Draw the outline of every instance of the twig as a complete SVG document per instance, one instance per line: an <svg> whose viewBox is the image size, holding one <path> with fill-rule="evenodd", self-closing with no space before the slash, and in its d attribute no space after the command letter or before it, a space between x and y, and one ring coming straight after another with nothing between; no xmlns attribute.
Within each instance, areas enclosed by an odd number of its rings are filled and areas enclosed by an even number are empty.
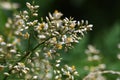
<svg viewBox="0 0 120 80"><path fill-rule="evenodd" d="M35 46L32 50L27 52L20 60L16 61L14 65L12 67L7 73L10 74L14 68L15 65L17 65L17 63L22 61L27 58L27 57L31 55L31 52L35 51L39 46L43 44L51 38L53 37L49 37L49 38ZM3 80L7 80L8 76L7 74L3 79Z"/></svg>

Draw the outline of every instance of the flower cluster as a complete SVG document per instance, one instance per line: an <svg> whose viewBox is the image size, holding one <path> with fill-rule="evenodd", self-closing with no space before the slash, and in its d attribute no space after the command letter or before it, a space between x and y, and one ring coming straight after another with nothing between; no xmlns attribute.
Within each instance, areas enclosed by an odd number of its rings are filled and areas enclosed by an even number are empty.
<svg viewBox="0 0 120 80"><path fill-rule="evenodd" d="M13 59L15 59L18 55L16 54L20 52L17 52L16 46L14 40L13 43L6 42L3 37L4 36L0 35L0 60L2 61L0 61L3 65L3 63L7 65L8 65L9 62L14 61Z"/></svg>
<svg viewBox="0 0 120 80"><path fill-rule="evenodd" d="M78 76L79 75L77 71L76 70L75 66L74 65L70 67L71 66L65 65L63 65L65 66L61 68L60 61L61 63L61 59L57 60L56 59L56 63L54 71L55 76L55 80L63 80L61 79L68 80L74 80L76 78L73 76Z"/></svg>
<svg viewBox="0 0 120 80"><path fill-rule="evenodd" d="M104 70L106 66L105 64L101 63L101 60L100 51L93 46L92 45L88 45L88 49L84 52L87 54L87 59L90 63L94 63L94 65L86 66L85 65L85 70L90 70L90 72L99 71L100 70Z"/></svg>
<svg viewBox="0 0 120 80"><path fill-rule="evenodd" d="M25 65L26 64L22 63L19 62L18 64L14 66L14 70L12 70L12 74L13 73L19 72L21 76L22 76L21 72L26 74L29 70L29 68L25 67Z"/></svg>
<svg viewBox="0 0 120 80"><path fill-rule="evenodd" d="M19 8L21 6L17 3L9 2L10 1L5 1L1 0L0 3L0 8L7 10L11 10Z"/></svg>
<svg viewBox="0 0 120 80"><path fill-rule="evenodd" d="M99 61L100 60L100 56L99 55L100 51L95 48L94 46L90 45L88 45L88 49L84 52L88 55L88 61Z"/></svg>
<svg viewBox="0 0 120 80"><path fill-rule="evenodd" d="M0 63L0 70L3 70L5 66L6 69L3 75L5 76L3 78L4 80L12 78L12 74L16 75L16 78L19 78L33 80L49 80L54 78L56 80L73 80L76 78L73 76L78 76L78 72L76 71L75 66L71 66L71 67L66 64L63 67L61 64L61 59L58 59L60 56L59 50L63 50L67 51L70 48L72 48L74 43L78 43L81 38L82 40L82 38L87 31L92 30L93 25L92 24L88 24L88 21L77 21L70 17L71 18L62 18L63 14L59 11L55 10L53 14L49 13L48 17L46 16L45 22L43 19L40 21L36 18L38 18L38 10L39 6L37 5L33 5L27 2L26 5L28 9L28 10L21 11L20 13L15 15L12 19L8 17L8 22L6 23L5 28L7 31L5 32L5 36L0 35L0 60L4 62L2 63L4 64Z"/></svg>
<svg viewBox="0 0 120 80"><path fill-rule="evenodd" d="M87 55L87 59L89 63L90 62L90 67L88 63L88 65L84 67L84 69L89 71L88 75L83 78L83 80L107 80L107 77L102 75L105 74L109 74L118 75L119 77L120 73L119 71L107 70L106 69L106 65L107 64L103 63L102 62L100 54L100 51L95 48L94 46L90 45L88 45L88 49L85 51ZM116 80L119 80L119 78L118 76ZM92 62L94 64L91 65Z"/></svg>
<svg viewBox="0 0 120 80"><path fill-rule="evenodd" d="M67 50L67 49L72 47L72 43L78 43L82 36L84 36L84 32L89 31L87 30L92 30L92 25L88 25L88 24L87 20L85 24L84 21L78 22L80 21L73 20L73 18L67 19L69 18L61 19L61 18L63 14L62 13L57 11L56 9L55 12L53 14L49 13L49 17L46 17L46 20L47 22L38 23L38 26L35 26L35 31L37 31L38 35L37 35L39 42L43 42L42 41L46 40L48 41L46 41L45 45L46 44L44 48L43 49L48 52L46 52L46 56L51 56L51 53L56 53L56 50L64 49ZM49 46L47 45L48 43L49 45ZM48 40L47 39L50 39Z"/></svg>
<svg viewBox="0 0 120 80"><path fill-rule="evenodd" d="M104 76L103 77L101 73L98 73L103 70L105 70L106 66L105 64L101 63L101 60L100 51L93 46L92 45L88 45L88 49L84 52L87 54L87 59L89 62L95 64L93 65L88 65L84 67L86 71L87 69L89 72L89 74L82 80L89 80L87 79L92 80L96 79L94 80L100 80L98 79L102 80L106 80Z"/></svg>

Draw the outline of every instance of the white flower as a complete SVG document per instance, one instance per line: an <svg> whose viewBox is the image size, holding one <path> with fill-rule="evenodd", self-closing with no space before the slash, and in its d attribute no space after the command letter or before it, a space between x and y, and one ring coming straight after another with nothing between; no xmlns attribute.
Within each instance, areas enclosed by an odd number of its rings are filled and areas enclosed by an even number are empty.
<svg viewBox="0 0 120 80"><path fill-rule="evenodd" d="M4 1L0 1L0 7L7 10L10 10L19 8L19 4L17 3L12 3Z"/></svg>
<svg viewBox="0 0 120 80"><path fill-rule="evenodd" d="M94 55L93 58L93 60L100 60L100 56L98 55Z"/></svg>
<svg viewBox="0 0 120 80"><path fill-rule="evenodd" d="M1 42L0 44L3 46L7 44L5 42Z"/></svg>
<svg viewBox="0 0 120 80"><path fill-rule="evenodd" d="M39 77L37 76L33 76L33 79L37 79Z"/></svg>
<svg viewBox="0 0 120 80"><path fill-rule="evenodd" d="M120 61L120 54L118 54L117 57Z"/></svg>
<svg viewBox="0 0 120 80"><path fill-rule="evenodd" d="M59 67L60 65L61 64L56 64L56 67Z"/></svg>
<svg viewBox="0 0 120 80"><path fill-rule="evenodd" d="M62 13L57 11L56 9L55 12L53 14L54 19L60 19L63 14Z"/></svg>
<svg viewBox="0 0 120 80"><path fill-rule="evenodd" d="M16 50L15 49L11 49L10 52L11 53L16 53Z"/></svg>
<svg viewBox="0 0 120 80"><path fill-rule="evenodd" d="M64 15L62 13L57 11L56 9L52 16L51 12L50 14L49 12L49 17L51 20L55 19L56 20L62 18L60 17Z"/></svg>
<svg viewBox="0 0 120 80"><path fill-rule="evenodd" d="M120 50L120 44L119 42L118 47Z"/></svg>
<svg viewBox="0 0 120 80"><path fill-rule="evenodd" d="M88 46L88 50L84 51L87 53L85 54L92 54L90 53L95 54L99 54L99 50L97 50L94 46L90 45Z"/></svg>
<svg viewBox="0 0 120 80"><path fill-rule="evenodd" d="M39 35L37 36L41 39L45 39L47 37L44 35Z"/></svg>

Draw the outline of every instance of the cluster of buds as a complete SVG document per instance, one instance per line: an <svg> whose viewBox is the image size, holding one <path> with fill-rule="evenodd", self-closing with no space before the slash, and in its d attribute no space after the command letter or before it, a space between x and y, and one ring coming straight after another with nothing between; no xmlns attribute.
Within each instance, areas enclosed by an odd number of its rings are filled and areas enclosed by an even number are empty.
<svg viewBox="0 0 120 80"><path fill-rule="evenodd" d="M116 71L108 70L106 70L106 65L102 63L100 62L102 62L101 59L100 54L99 56L100 53L101 52L94 47L95 46L89 45L87 51L86 49L86 53L88 57L88 62L89 60L92 64L92 61L95 65L94 61L96 61L98 64L97 65L85 66L85 70L89 70L89 71L88 75L83 78L83 80L106 80L108 79L104 76L102 75L105 74L109 74L120 75L120 72ZM118 79L119 80L119 76L116 80Z"/></svg>
<svg viewBox="0 0 120 80"><path fill-rule="evenodd" d="M21 6L17 3L15 3L7 1L1 0L0 3L0 8L7 10L12 10L17 9Z"/></svg>
<svg viewBox="0 0 120 80"><path fill-rule="evenodd" d="M71 66L65 65L63 66L65 67L61 67L60 62L61 62L61 58L58 60L56 60L56 63L54 72L55 76L55 80L63 80L61 79L70 80L74 80L75 78L75 76L79 76L78 71L77 73L76 69L74 65L70 67Z"/></svg>
<svg viewBox="0 0 120 80"><path fill-rule="evenodd" d="M89 22L88 21L84 22L83 19L80 23L80 21L77 21L72 18L65 18L63 19L61 18L63 14L60 12L56 10L55 11L53 14L49 13L49 17L46 17L46 21L47 22L43 21L36 26L35 27L35 31L38 33L37 38L38 36L38 41L41 42L47 40L45 43L44 50L48 52L45 52L45 55L50 56L51 56L51 52L56 53L57 50L59 50L63 49L68 50L68 48L74 47L71 45L74 43L78 43L80 39L84 36L84 32L91 30L92 30L92 25L87 23ZM49 47L48 45L49 43Z"/></svg>
<svg viewBox="0 0 120 80"><path fill-rule="evenodd" d="M24 63L19 62L16 66L15 64L13 71L12 69L12 73L14 73L19 72L22 77L22 73L26 74L27 72L28 74L29 69L30 68L26 67Z"/></svg>
<svg viewBox="0 0 120 80"><path fill-rule="evenodd" d="M0 57L1 61L4 61L4 59L8 59L7 60L12 58L13 55L15 58L15 54L17 53L17 51L16 47L14 43L9 43L5 42L3 37L4 36L0 35Z"/></svg>
<svg viewBox="0 0 120 80"><path fill-rule="evenodd" d="M99 54L100 54L100 51L95 48L94 46L90 45L88 45L88 49L84 52L86 53L88 57L88 61L99 61L101 58Z"/></svg>
<svg viewBox="0 0 120 80"><path fill-rule="evenodd" d="M89 45L87 50L85 51L88 57L88 61L92 62L91 63L95 61L99 62L98 63L95 67L95 65L87 66L85 66L85 70L88 70L89 71L88 75L83 78L83 80L107 80L107 77L102 74L107 74L118 75L119 77L120 73L119 71L107 70L106 69L106 65L102 63L100 62L102 62L101 59L100 54L99 56L100 53L101 52L94 47L95 46ZM120 59L120 55L119 54L117 55L118 59ZM118 77L117 76L116 80L119 80L120 78ZM120 48L120 46L118 43L118 48Z"/></svg>
<svg viewBox="0 0 120 80"><path fill-rule="evenodd" d="M43 80L41 79L49 80L53 77L52 74L53 76L52 71L52 66L51 66L49 61L45 59L41 59L38 57L34 57L32 61L28 60L30 61L26 64L28 65L32 68L30 68L31 73L29 73L29 76L31 76L25 79L32 79L33 78L34 79L33 75L37 77L35 78L38 79ZM27 73L27 75L28 75L28 74ZM26 77L27 77L27 76L26 75Z"/></svg>
<svg viewBox="0 0 120 80"><path fill-rule="evenodd" d="M101 64L101 60L100 51L93 46L92 45L88 45L88 49L84 52L87 54L87 59L90 63L94 63L96 65L91 65L90 67L86 66L85 67L86 70L94 71L99 70L104 70L106 67L106 65L102 63Z"/></svg>
<svg viewBox="0 0 120 80"><path fill-rule="evenodd" d="M9 29L10 29L14 32L11 32L15 35L21 36L25 38L26 39L28 39L30 35L30 29L32 28L37 24L38 20L33 20L31 19L38 16L38 12L37 14L39 6L37 5L34 6L29 3L26 3L26 5L29 10L30 11L25 10L21 12L19 13L21 14L16 14L14 19L12 19L8 18L8 22L6 24L6 28Z"/></svg>
<svg viewBox="0 0 120 80"><path fill-rule="evenodd" d="M93 46L92 45L88 45L88 49L84 52L87 54L87 61L88 61L91 63L89 64L93 63L93 65L88 65L83 68L88 71L89 71L88 75L82 80L89 80L87 79L91 80L95 80L93 79L98 80L98 79L102 80L106 80L104 76L100 73L98 73L104 70L105 70L106 66L105 64L101 63L101 60L100 51Z"/></svg>
<svg viewBox="0 0 120 80"><path fill-rule="evenodd" d="M26 5L31 12L32 14L32 16L36 16L37 18L38 14L37 12L38 12L39 5L36 5L34 6L27 2Z"/></svg>
<svg viewBox="0 0 120 80"><path fill-rule="evenodd" d="M49 13L47 18L47 15L45 21L41 20L40 22L37 18L38 14L38 10L39 6L37 5L35 5L35 6L27 2L26 5L28 9L28 10L21 11L20 14L18 14L14 16L16 18L11 19L9 18L5 28L5 29L9 31L5 33L8 34L9 34L7 40L5 40L9 43L4 42L4 40L1 35L0 38L0 54L0 58L5 59L7 62L5 65L7 64L8 72L4 73L7 75L11 75L15 73L20 73L20 76L22 76L26 79L33 79L48 80L53 78L53 75L55 78L55 80L63 80L61 79L70 80L74 80L76 75L78 76L78 72L76 71L75 66L71 66L65 65L62 67L61 63L61 59L57 60L57 57L60 56L59 50L66 50L66 51L70 48L72 48L74 43L79 43L79 40L82 39L82 38L87 31L92 30L93 25L92 24L88 24L88 21L77 21L70 17L71 18L62 18L63 14L60 12L56 10L55 10L53 14ZM9 55L11 60L14 59L16 60L14 61L10 61L6 59L8 57L5 55ZM4 80L8 78L8 76L6 76L5 75ZM52 60L56 60L56 63L52 62ZM2 64L0 67L1 68L3 68ZM55 75L55 77L53 74L53 70ZM35 42L30 42L33 41Z"/></svg>

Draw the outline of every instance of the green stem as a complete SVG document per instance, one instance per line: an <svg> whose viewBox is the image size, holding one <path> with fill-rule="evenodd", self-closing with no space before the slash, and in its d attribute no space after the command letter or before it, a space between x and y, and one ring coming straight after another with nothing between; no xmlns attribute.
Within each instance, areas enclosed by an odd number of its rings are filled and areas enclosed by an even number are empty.
<svg viewBox="0 0 120 80"><path fill-rule="evenodd" d="M32 50L27 52L20 60L16 61L14 65L13 64L12 68L6 73L11 74L12 70L13 70L15 65L17 65L17 63L22 61L27 58L31 55L31 52L34 52L39 46L43 44L51 38L50 36L49 38L35 46ZM6 75L3 79L3 80L7 80L8 76Z"/></svg>

